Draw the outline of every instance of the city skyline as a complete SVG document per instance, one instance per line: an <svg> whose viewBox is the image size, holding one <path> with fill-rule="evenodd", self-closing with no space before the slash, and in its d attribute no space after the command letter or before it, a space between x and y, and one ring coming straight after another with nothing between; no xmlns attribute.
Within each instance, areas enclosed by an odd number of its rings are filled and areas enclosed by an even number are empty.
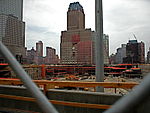
<svg viewBox="0 0 150 113"><path fill-rule="evenodd" d="M113 1L113 2L109 0L105 0L103 4L104 8L104 33L108 34L110 37L110 54L115 53L117 48L123 43L127 43L129 39L133 39L134 38L132 34L133 32L137 37L138 41L141 41L145 42L146 46L146 51L147 53L150 44L149 37L150 36L149 32L150 26L148 23L148 17L150 17L149 9L148 7L150 3L148 0L138 1L133 1L129 0L125 1L119 0ZM49 2L48 0L41 1L41 0L36 1L32 0L27 0L25 1L24 2L24 19L26 22L26 40L27 40L26 44L28 48L35 47L34 43L37 41L42 40L45 44L45 45L44 49L46 46L50 46L56 48L59 55L59 51L60 37L61 31L67 28L66 19L66 12L68 9L69 3L73 2L77 2L73 0L65 0L57 1L59 0ZM78 0L84 8L85 16L86 28L92 28L92 30L95 30L95 6L94 1L92 1ZM121 41L120 37L122 37Z"/></svg>

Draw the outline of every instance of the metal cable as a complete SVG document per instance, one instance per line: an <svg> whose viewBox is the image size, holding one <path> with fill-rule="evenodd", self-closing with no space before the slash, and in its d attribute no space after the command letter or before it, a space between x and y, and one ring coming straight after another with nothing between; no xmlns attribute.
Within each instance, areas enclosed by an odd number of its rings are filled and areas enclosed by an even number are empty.
<svg viewBox="0 0 150 113"><path fill-rule="evenodd" d="M48 100L45 96L32 81L31 79L21 66L10 52L2 43L0 40L0 52L6 59L10 65L13 70L16 74L21 80L27 88L27 90L31 93L34 98L36 98L37 102L39 106L42 110L45 113L58 113L58 112L54 107Z"/></svg>
<svg viewBox="0 0 150 113"><path fill-rule="evenodd" d="M150 72L144 79L141 83L141 84L135 87L136 88L132 90L134 91L132 91L127 95L123 97L115 103L112 107L112 108L109 109L104 112L105 113L128 113L133 110L138 108L136 107L139 105L150 96Z"/></svg>

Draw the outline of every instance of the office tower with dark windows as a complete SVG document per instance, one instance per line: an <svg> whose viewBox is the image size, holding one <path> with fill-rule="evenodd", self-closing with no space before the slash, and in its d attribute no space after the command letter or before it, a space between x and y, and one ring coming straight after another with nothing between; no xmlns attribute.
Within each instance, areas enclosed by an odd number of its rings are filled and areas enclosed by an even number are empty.
<svg viewBox="0 0 150 113"><path fill-rule="evenodd" d="M85 16L83 7L81 6L79 2L73 2L75 3L70 3L67 14L67 31L62 31L61 34L60 54L61 63L64 64L76 64L89 65L94 64L94 32L89 29L85 29Z"/></svg>
<svg viewBox="0 0 150 113"><path fill-rule="evenodd" d="M18 61L22 63L25 56L25 24L22 20L23 16L23 0L0 0L0 41L2 41L4 45L8 46L7 47L17 59ZM0 60L0 62L5 62L4 58L1 55Z"/></svg>
<svg viewBox="0 0 150 113"><path fill-rule="evenodd" d="M137 40L129 40L129 41L126 46L126 56L123 60L124 63L142 63L140 64L145 63L145 46L144 42L140 41L142 42L138 42Z"/></svg>

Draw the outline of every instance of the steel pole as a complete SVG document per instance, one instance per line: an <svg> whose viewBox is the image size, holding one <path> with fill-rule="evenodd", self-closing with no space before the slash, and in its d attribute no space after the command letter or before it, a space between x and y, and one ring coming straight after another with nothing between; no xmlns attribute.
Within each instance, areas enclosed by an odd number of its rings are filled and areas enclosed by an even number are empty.
<svg viewBox="0 0 150 113"><path fill-rule="evenodd" d="M103 51L104 53L103 46L103 11L102 0L95 0L95 23L96 37L95 42L96 48L95 46L96 50L95 48L96 62L96 82L104 82L104 58L103 53L104 55ZM97 87L96 90L98 92L103 92L104 90L104 88L102 87Z"/></svg>

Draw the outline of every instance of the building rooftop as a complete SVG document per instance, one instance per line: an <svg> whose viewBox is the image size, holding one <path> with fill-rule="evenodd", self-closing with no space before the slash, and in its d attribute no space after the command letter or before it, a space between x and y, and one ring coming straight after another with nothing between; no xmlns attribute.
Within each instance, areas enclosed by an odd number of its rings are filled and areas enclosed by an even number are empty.
<svg viewBox="0 0 150 113"><path fill-rule="evenodd" d="M82 5L78 2L72 2L74 3L70 3L68 10L70 11L71 10L77 10L84 11Z"/></svg>
<svg viewBox="0 0 150 113"><path fill-rule="evenodd" d="M138 43L137 40L129 40L129 43Z"/></svg>

